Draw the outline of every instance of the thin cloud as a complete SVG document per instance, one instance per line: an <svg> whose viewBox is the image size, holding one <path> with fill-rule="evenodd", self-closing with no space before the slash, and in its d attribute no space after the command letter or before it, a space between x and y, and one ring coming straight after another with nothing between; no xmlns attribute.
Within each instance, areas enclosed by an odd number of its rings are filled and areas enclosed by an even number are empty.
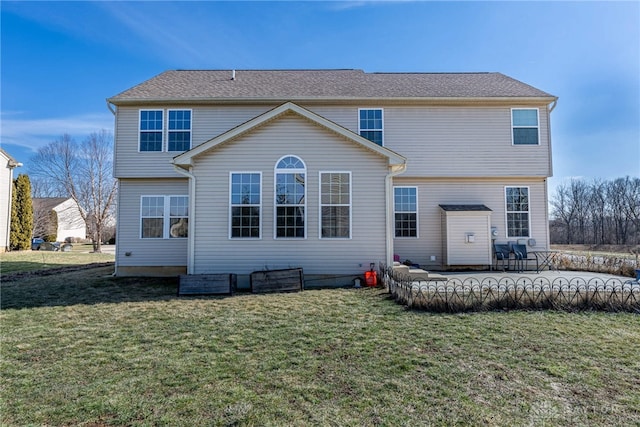
<svg viewBox="0 0 640 427"><path fill-rule="evenodd" d="M92 133L105 129L109 130L113 129L114 120L112 114L89 114L60 118L30 119L20 119L20 114L13 112L2 112L1 120L2 124L0 132L0 137L3 144L13 144L26 147L35 150L45 145L66 133L78 139L82 139Z"/></svg>
<svg viewBox="0 0 640 427"><path fill-rule="evenodd" d="M192 10L169 3L163 3L163 9L157 9L153 5L142 3L100 2L95 4L100 7L111 16L117 26L122 26L126 29L124 33L134 34L146 48L152 50L156 55L172 62L199 64L209 62L212 56L211 49L224 41L214 35L220 33L221 22L212 22L212 16L208 16L208 22L201 22L202 14L194 14ZM131 44L131 38L127 37L127 44ZM181 15L182 19L176 20L175 17ZM197 3L190 6L196 7Z"/></svg>

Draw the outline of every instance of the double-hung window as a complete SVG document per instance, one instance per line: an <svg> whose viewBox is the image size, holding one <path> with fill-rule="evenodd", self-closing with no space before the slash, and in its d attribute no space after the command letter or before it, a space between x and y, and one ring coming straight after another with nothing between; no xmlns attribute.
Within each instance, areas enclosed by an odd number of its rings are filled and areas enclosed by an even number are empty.
<svg viewBox="0 0 640 427"><path fill-rule="evenodd" d="M261 172L231 172L230 177L230 238L260 238L261 236Z"/></svg>
<svg viewBox="0 0 640 427"><path fill-rule="evenodd" d="M275 174L275 238L305 238L306 197L306 186L305 182L306 172L306 167L302 160L295 156L285 156L276 163Z"/></svg>
<svg viewBox="0 0 640 427"><path fill-rule="evenodd" d="M151 238L163 239L172 238L186 238L188 234L188 196L141 196L141 239Z"/></svg>
<svg viewBox="0 0 640 427"><path fill-rule="evenodd" d="M511 110L512 118L512 139L513 145L539 145L539 112L537 108L514 108Z"/></svg>
<svg viewBox="0 0 640 427"><path fill-rule="evenodd" d="M417 214L417 187L394 187L394 208L395 230L395 237L418 237Z"/></svg>
<svg viewBox="0 0 640 427"><path fill-rule="evenodd" d="M530 216L529 187L505 187L506 207L507 233L507 238L520 237L530 237Z"/></svg>
<svg viewBox="0 0 640 427"><path fill-rule="evenodd" d="M139 121L139 150L142 152L149 152L153 151L158 152L164 151L175 152L184 152L191 148L192 110L167 110L165 115L165 110L159 110L140 110Z"/></svg>
<svg viewBox="0 0 640 427"><path fill-rule="evenodd" d="M168 151L183 152L189 150L191 147L191 110L168 110Z"/></svg>
<svg viewBox="0 0 640 427"><path fill-rule="evenodd" d="M379 109L359 109L359 135L379 145L383 146L383 110L378 108Z"/></svg>
<svg viewBox="0 0 640 427"><path fill-rule="evenodd" d="M163 110L140 110L140 116L139 125L140 129L139 142L139 147L140 151L162 151L163 147Z"/></svg>
<svg viewBox="0 0 640 427"><path fill-rule="evenodd" d="M320 172L320 238L351 238L351 172Z"/></svg>

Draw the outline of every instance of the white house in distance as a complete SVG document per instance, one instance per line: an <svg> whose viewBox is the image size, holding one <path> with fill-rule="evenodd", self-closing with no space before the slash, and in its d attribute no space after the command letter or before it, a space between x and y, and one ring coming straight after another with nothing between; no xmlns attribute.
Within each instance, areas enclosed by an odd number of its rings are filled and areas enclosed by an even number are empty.
<svg viewBox="0 0 640 427"><path fill-rule="evenodd" d="M394 255L435 271L471 266L488 266L492 260L492 242L517 242L539 249L549 248L547 178L552 175L549 116L558 98L500 73L370 73L348 70L261 70L167 71L107 100L115 116L114 173L119 182L116 265L117 275L236 273L241 284L252 271L302 266L306 280L327 279L325 283L346 284L373 264L393 262Z"/></svg>
<svg viewBox="0 0 640 427"><path fill-rule="evenodd" d="M18 162L2 148L0 148L0 250L3 252L9 250L10 242L11 209L13 185L13 170L17 167L23 166Z"/></svg>
<svg viewBox="0 0 640 427"><path fill-rule="evenodd" d="M51 211L55 211L57 215L56 241L64 241L67 239L86 239L86 224L82 217L80 210L76 202L71 198L66 198L32 198L34 213L34 221L39 222L46 228L45 224L50 219L49 215ZM39 230L43 233L46 234L46 230ZM38 238L44 236L34 236Z"/></svg>

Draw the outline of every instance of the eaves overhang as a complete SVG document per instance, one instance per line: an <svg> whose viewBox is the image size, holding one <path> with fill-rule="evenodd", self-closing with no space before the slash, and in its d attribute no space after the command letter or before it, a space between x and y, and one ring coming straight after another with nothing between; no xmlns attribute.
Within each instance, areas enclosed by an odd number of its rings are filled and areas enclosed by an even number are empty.
<svg viewBox="0 0 640 427"><path fill-rule="evenodd" d="M557 101L558 97L553 96L537 97L403 97L302 97L273 98L267 97L200 97L178 98L121 98L115 97L106 99L108 103L118 106L157 105L216 105L223 104L227 105L236 104L242 105L251 104L279 104L286 102L303 103L307 105L336 103L335 104L357 105L364 104L389 105L487 105L491 106L504 105L534 105L547 104Z"/></svg>

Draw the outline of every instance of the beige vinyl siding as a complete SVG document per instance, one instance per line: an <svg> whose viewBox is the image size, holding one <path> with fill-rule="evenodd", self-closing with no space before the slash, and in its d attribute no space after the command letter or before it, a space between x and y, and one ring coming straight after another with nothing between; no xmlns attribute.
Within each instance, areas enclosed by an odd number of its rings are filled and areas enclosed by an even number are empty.
<svg viewBox="0 0 640 427"><path fill-rule="evenodd" d="M439 269L443 267L443 256L446 250L445 246L440 204L483 204L491 209L491 226L496 227L498 232L496 243L505 243L516 240L506 238L506 223L505 186L521 186L528 187L530 192L530 213L531 238L536 240L536 246L528 249L533 250L543 250L549 248L548 235L548 213L546 189L546 181L541 179L409 179L399 177L394 180L394 185L409 185L418 187L419 219L420 238L416 239L398 238L394 239L394 253L400 256L401 260L409 259L428 269ZM436 256L435 262L430 260L430 256Z"/></svg>
<svg viewBox="0 0 640 427"><path fill-rule="evenodd" d="M194 273L213 273L224 272L247 274L255 270L302 267L305 274L361 274L373 262L377 263L385 258L385 204L384 183L387 170L386 159L294 114L286 114L251 132L215 148L195 159L193 172L196 177L196 223ZM295 155L306 163L307 226L305 239L274 239L274 166L283 155ZM352 172L352 239L319 239L319 172ZM229 239L229 172L262 172L262 212L261 239Z"/></svg>
<svg viewBox="0 0 640 427"><path fill-rule="evenodd" d="M444 228L442 231L442 237L445 247L443 254L444 265L491 265L490 212L480 211L482 212L441 212L444 219ZM473 235L473 241L469 241L469 235Z"/></svg>
<svg viewBox="0 0 640 427"><path fill-rule="evenodd" d="M167 109L192 109L192 148L205 142L271 109L270 106L241 107L237 106L198 107L168 105L159 107L147 106L138 108L126 107L118 107L116 125L115 176L119 178L141 178L162 177L177 178L182 176L176 173L171 163L173 157L181 153L173 152L139 152L139 109L161 109L165 111L164 118L166 127ZM166 149L166 134L163 145Z"/></svg>
<svg viewBox="0 0 640 427"><path fill-rule="evenodd" d="M116 262L118 267L145 266L187 266L187 251L188 239L184 238L164 239L141 239L140 234L141 196L158 195L188 195L188 179L120 179L119 183ZM130 252L131 256L126 256L126 252Z"/></svg>
<svg viewBox="0 0 640 427"><path fill-rule="evenodd" d="M408 169L404 176L423 177L470 177L531 176L547 177L551 175L550 150L548 131L548 114L546 106L539 106L539 122L540 145L512 146L511 108L518 105L506 105L502 107L467 106L419 106L403 107L381 103L373 105L343 105L335 104L302 106L354 132L358 133L358 107L384 108L384 140L385 146L408 158ZM178 153L156 152L138 152L138 121L140 108L119 107L117 112L115 173L117 177L179 177L170 165L171 159ZM245 122L279 105L268 105L168 106L156 107L141 106L141 108L159 108L164 109L187 108L192 110L192 147L196 146Z"/></svg>
<svg viewBox="0 0 640 427"><path fill-rule="evenodd" d="M385 146L408 158L408 167L405 176L453 177L550 176L550 155L546 109L540 109L540 145L520 146L512 146L511 111L510 107L459 107L417 108L385 108Z"/></svg>

